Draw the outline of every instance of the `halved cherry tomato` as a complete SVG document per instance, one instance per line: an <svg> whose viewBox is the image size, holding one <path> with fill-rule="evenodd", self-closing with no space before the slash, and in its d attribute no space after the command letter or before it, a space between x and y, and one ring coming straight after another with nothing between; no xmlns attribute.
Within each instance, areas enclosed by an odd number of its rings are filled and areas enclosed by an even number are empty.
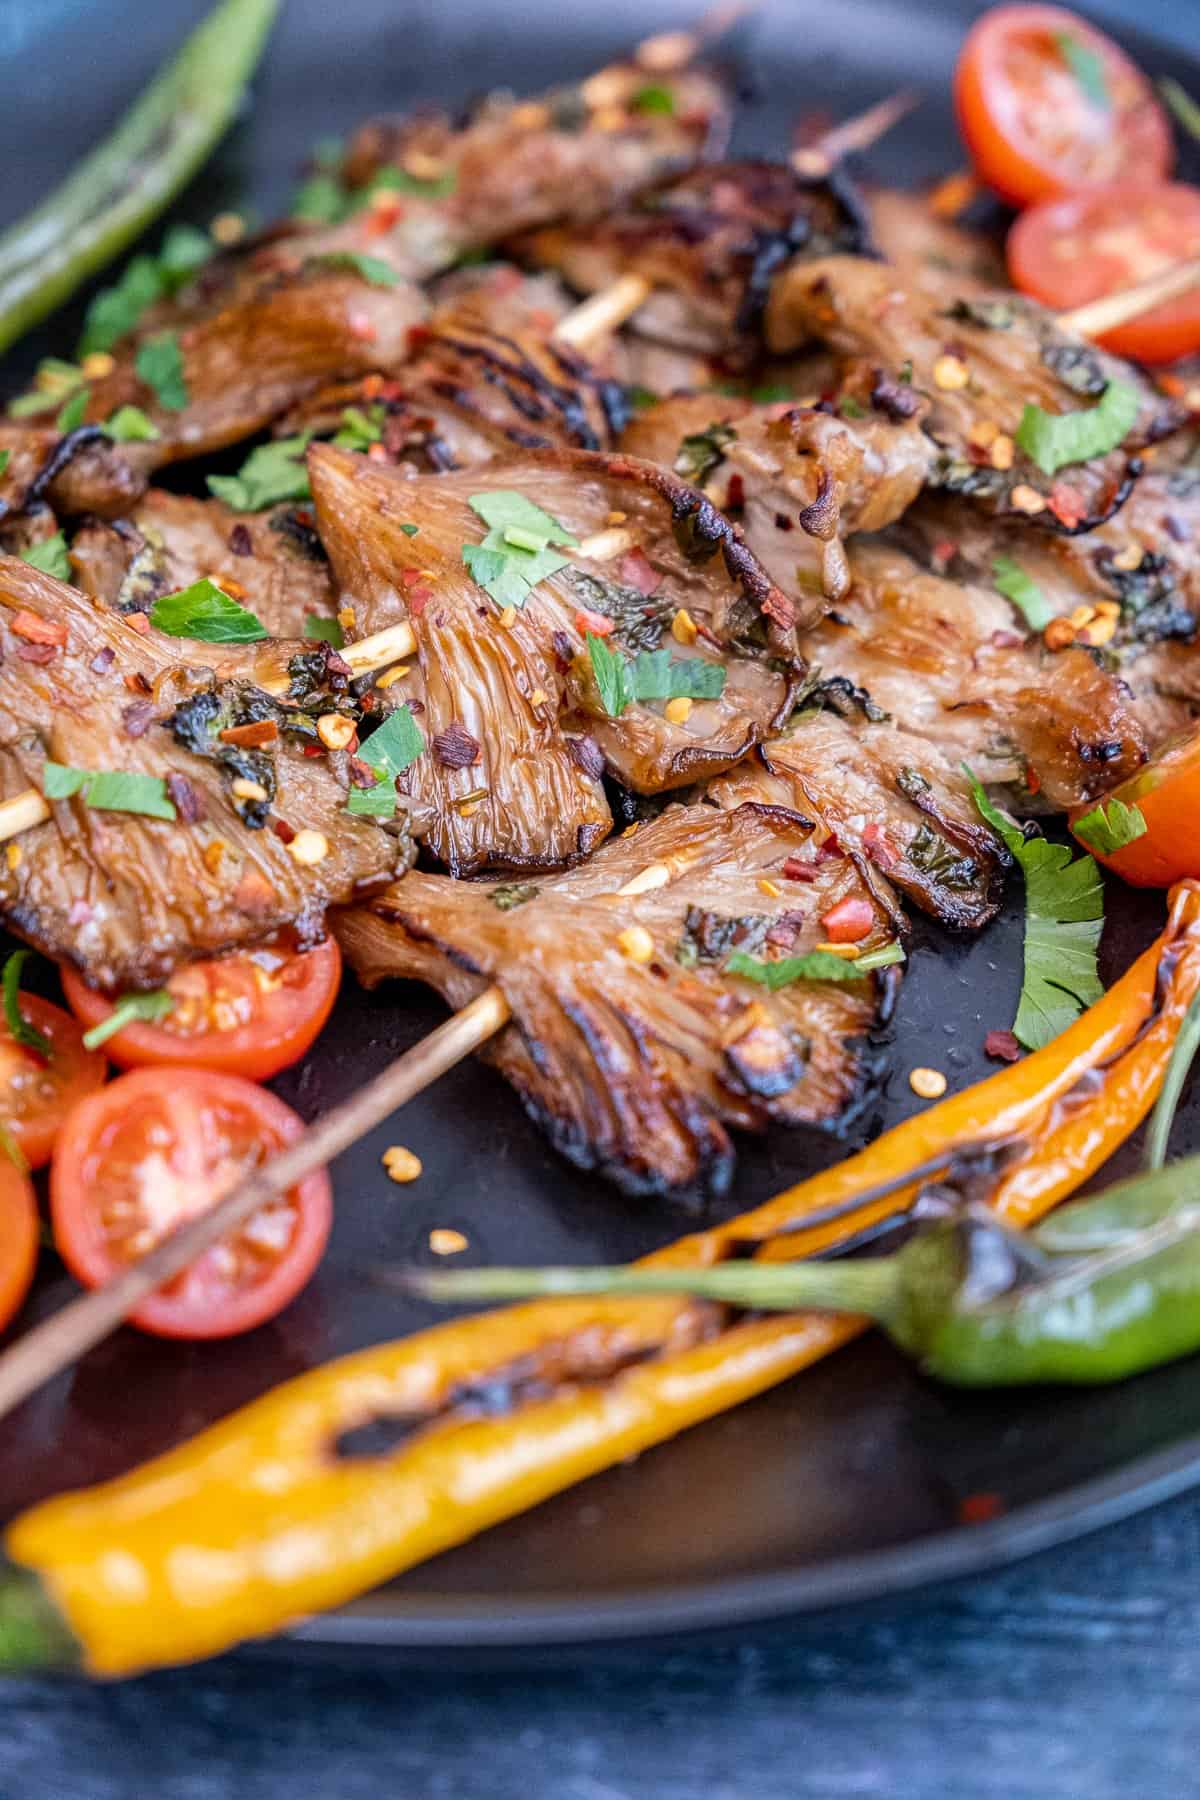
<svg viewBox="0 0 1200 1800"><path fill-rule="evenodd" d="M105 1041L105 1053L123 1069L168 1064L216 1069L262 1081L295 1063L313 1043L327 1020L337 994L341 975L341 956L336 942L331 936L315 948L301 952L283 942L214 959L185 964L165 984L175 1001L174 1010L157 1023L131 1023ZM89 1031L111 1016L114 1001L88 987L75 972L65 966L61 972L65 997L76 1016Z"/></svg>
<svg viewBox="0 0 1200 1800"><path fill-rule="evenodd" d="M55 1244L73 1274L87 1287L100 1286L188 1217L214 1204L233 1184L303 1132L303 1121L272 1093L238 1076L188 1068L164 1068L126 1073L75 1108L56 1143L49 1186ZM157 1335L197 1340L240 1334L275 1316L309 1280L323 1254L332 1218L331 1184L321 1170L257 1214L144 1303L132 1316L132 1322Z"/></svg>
<svg viewBox="0 0 1200 1800"><path fill-rule="evenodd" d="M80 1026L68 1012L39 996L22 992L19 996L20 1017L50 1041L51 1055L47 1058L14 1040L0 1018L0 1116L32 1169L47 1163L60 1128L73 1103L102 1086L108 1066L103 1053L84 1050Z"/></svg>
<svg viewBox="0 0 1200 1800"><path fill-rule="evenodd" d="M1174 165L1174 145L1170 124L1147 78L1112 40L1079 16L1059 6L1000 5L983 14L966 36L954 75L954 100L959 126L979 177L1017 208L1074 190L1133 178L1145 181L1165 179Z"/></svg>
<svg viewBox="0 0 1200 1800"><path fill-rule="evenodd" d="M859 941L869 935L875 923L875 913L871 902L864 897L851 895L839 901L821 917L820 923L828 941L834 943L851 943Z"/></svg>
<svg viewBox="0 0 1200 1800"><path fill-rule="evenodd" d="M1114 799L1138 808L1146 824L1145 833L1119 849L1107 854L1093 850L1098 859L1129 883L1139 886L1167 886L1186 877L1200 878L1200 730L1170 742L1147 765L1104 797L1105 806ZM1094 803L1075 809L1071 816L1072 828L1081 817L1095 810Z"/></svg>
<svg viewBox="0 0 1200 1800"><path fill-rule="evenodd" d="M17 1168L4 1151L0 1148L0 1328L6 1325L22 1304L33 1279L39 1247L39 1222L36 1201L31 1183Z"/></svg>
<svg viewBox="0 0 1200 1800"><path fill-rule="evenodd" d="M1200 189L1183 184L1132 182L1098 190L1087 190L1030 208L1017 219L1007 239L1008 270L1015 286L1054 310L1069 310L1154 276L1177 262L1200 255ZM1200 348L1200 291L1193 291L1097 338L1110 351L1153 364L1169 363Z"/></svg>

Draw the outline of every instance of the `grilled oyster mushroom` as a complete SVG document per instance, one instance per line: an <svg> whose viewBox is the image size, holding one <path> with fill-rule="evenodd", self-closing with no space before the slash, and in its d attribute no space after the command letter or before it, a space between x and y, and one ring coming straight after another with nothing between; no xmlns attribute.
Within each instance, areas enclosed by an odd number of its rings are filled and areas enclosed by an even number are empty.
<svg viewBox="0 0 1200 1800"><path fill-rule="evenodd" d="M790 730L762 746L754 758L710 785L707 796L721 806L736 807L753 798L796 809L816 821L823 841L811 845L819 868L821 856L839 852L852 857L881 904L894 911L893 890L947 928L977 931L993 917L1000 903L1008 852L978 816L966 777L932 745L882 720L865 719L848 683L818 683Z"/></svg>
<svg viewBox="0 0 1200 1800"><path fill-rule="evenodd" d="M722 77L697 65L655 76L654 86L668 95L670 104L644 105L647 74L632 63L610 65L579 84L557 88L536 99L520 101L507 92L488 95L463 126L435 109L404 117L370 119L352 138L340 169L343 182L374 202L329 235L329 242L383 256L402 273L418 280L447 267L465 252L495 243L504 237L558 219L595 220L631 194L722 149L729 127L728 95Z"/></svg>
<svg viewBox="0 0 1200 1800"><path fill-rule="evenodd" d="M356 611L356 633L371 633L408 617L418 640L417 664L389 693L415 700L430 749L409 771L414 812L435 854L457 875L490 866L533 867L574 860L595 846L611 823L598 778L606 767L627 787L646 793L690 784L732 765L787 715L795 679L791 656L793 607L755 562L729 523L701 496L662 469L627 458L566 451L496 463L481 471L412 479L326 445L313 445L308 456L319 525L343 596ZM493 497L536 503L573 542L554 552L563 561L516 606L499 604L464 565L488 530L472 501L487 507ZM644 651L677 692L696 691L689 707L671 708L665 686L621 706L596 675L607 657L631 680L634 656Z"/></svg>
<svg viewBox="0 0 1200 1800"><path fill-rule="evenodd" d="M85 524L72 539L71 554L78 585L93 598L123 613L149 612L155 600L208 576L255 615L271 637L303 639L309 617L332 618L334 594L329 570L313 534L292 529L294 514L288 507L255 514L237 514L218 499L202 500L152 488L125 519Z"/></svg>
<svg viewBox="0 0 1200 1800"><path fill-rule="evenodd" d="M631 836L612 840L581 868L522 884L460 883L417 872L376 900L338 916L335 931L355 970L369 986L394 975L425 980L458 1007L495 981L508 999L514 1020L486 1050L558 1149L579 1167L599 1169L627 1191L701 1198L727 1189L734 1162L727 1127L756 1132L774 1123L831 1125L860 1098L876 1064L866 1036L887 1008L893 972L846 982L798 980L774 990L726 970L734 949L758 959L807 954L824 935L820 920L838 902L867 893L852 861L835 855L820 862L811 881L788 879L789 861L810 839L810 823L790 809L749 803L726 812L701 804L670 807ZM879 912L865 948L891 936Z"/></svg>
<svg viewBox="0 0 1200 1800"><path fill-rule="evenodd" d="M48 762L79 772L85 791L52 802L53 818L23 833L0 868L0 919L53 958L72 962L97 986L113 989L153 987L183 958L211 955L295 924L303 941L322 937L324 911L402 873L410 858L406 839L345 811L349 778L345 757L307 756L304 747L319 743L313 713L352 703L337 659L326 655L327 689L305 708L279 704L242 679L218 680L209 669L183 667L170 660L171 640L138 634L117 613L95 608L83 595L19 561L0 558L0 787L5 798L44 785ZM115 796L122 810L86 802L87 778L99 772L141 778Z"/></svg>
<svg viewBox="0 0 1200 1800"><path fill-rule="evenodd" d="M146 478L96 426L84 426L64 434L51 425L2 421L0 425L0 453L7 457L0 479L0 531L17 517L49 506L62 519L91 514L103 517L118 516L129 508L144 490Z"/></svg>
<svg viewBox="0 0 1200 1800"><path fill-rule="evenodd" d="M969 294L949 275L939 292L929 280L919 288L890 266L847 255L794 264L772 286L766 317L766 338L773 351L788 352L816 340L845 355L865 357L893 375L909 366L913 385L927 393L933 405L924 426L939 450L930 484L964 495L993 512L1024 517L1045 511L1074 528L1111 515L1125 497L1133 477L1130 457L1183 423L1178 405L1166 400L1134 367L1061 330L1050 312L1013 293ZM1114 380L1133 389L1139 400L1138 415L1120 447L1049 477L1013 443L1027 403L1054 414L1076 411L1097 399Z"/></svg>
<svg viewBox="0 0 1200 1800"><path fill-rule="evenodd" d="M857 542L849 549L853 584L844 603L803 638L805 655L824 677L844 677L905 732L932 745L952 767L967 760L983 782L1014 784L1016 810L1026 810L1032 794L1044 805L1064 809L1105 790L1137 768L1146 756L1146 738L1122 683L1081 647L1051 654L1039 640L1014 632L1012 609L997 591L940 579L894 548Z"/></svg>
<svg viewBox="0 0 1200 1800"><path fill-rule="evenodd" d="M761 319L772 280L794 258L867 248L867 218L849 182L839 173L815 182L782 163L744 161L704 165L669 183L646 190L593 224L552 226L532 234L512 247L517 258L559 271L572 286L586 293L606 287L620 274L638 273L656 290L634 315L633 329L642 336L690 351L720 355L731 364L751 362L761 353Z"/></svg>
<svg viewBox="0 0 1200 1800"><path fill-rule="evenodd" d="M412 332L413 359L397 373L379 371L319 390L282 419L275 430L286 435L304 430L324 434L375 438L374 457L432 472L475 466L518 450L565 446L596 450L613 446L627 414L623 387L575 352L549 340L556 316L524 292L527 284L515 270L500 270L509 280L478 286L435 314L427 327Z"/></svg>
<svg viewBox="0 0 1200 1800"><path fill-rule="evenodd" d="M1153 751L1200 712L1200 654L1195 643L1200 624L1200 469L1159 470L1157 464L1143 475L1116 517L1084 535L1050 531L1035 520L1022 527L1008 521L1000 528L938 495L927 496L904 518L898 540L942 574L988 587L1020 576L1031 582L1059 640L1072 641L1067 617L1074 614L1077 642L1100 651L1132 694L1132 708ZM1030 630L1026 617L1013 606L1011 625L1017 632Z"/></svg>
<svg viewBox="0 0 1200 1800"><path fill-rule="evenodd" d="M849 371L835 397L809 406L786 400L758 404L746 396L680 395L640 411L621 437L629 453L667 464L694 481L742 525L748 547L796 604L801 628L813 622L848 590L850 575L841 541L853 532L878 531L899 517L917 496L931 469L935 449L920 427L927 404L909 388L884 383L866 364Z"/></svg>

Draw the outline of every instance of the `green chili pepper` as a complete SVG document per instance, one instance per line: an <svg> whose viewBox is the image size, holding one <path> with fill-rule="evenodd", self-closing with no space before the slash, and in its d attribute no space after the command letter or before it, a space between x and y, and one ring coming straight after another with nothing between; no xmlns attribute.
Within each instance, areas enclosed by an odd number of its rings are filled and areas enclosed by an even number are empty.
<svg viewBox="0 0 1200 1800"><path fill-rule="evenodd" d="M260 56L280 0L221 0L106 139L53 194L0 237L0 351L65 300L89 277L114 258L158 216L202 164L230 122Z"/></svg>

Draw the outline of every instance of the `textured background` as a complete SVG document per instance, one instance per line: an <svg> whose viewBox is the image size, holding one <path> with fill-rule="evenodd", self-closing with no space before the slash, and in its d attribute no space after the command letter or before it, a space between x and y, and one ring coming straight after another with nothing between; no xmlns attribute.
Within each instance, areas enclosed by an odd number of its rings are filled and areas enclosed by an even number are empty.
<svg viewBox="0 0 1200 1800"><path fill-rule="evenodd" d="M305 1662L249 1655L108 1690L29 1680L0 1687L0 1800L115 1800L144 1795L169 1800L274 1800L287 1794L474 1800L790 1800L909 1794L958 1800L1110 1800L1195 1794L1200 1694L1200 1499L1190 1498L993 1578L941 1589L884 1610L687 1649L598 1657L578 1665L555 1657L510 1673L391 1670L369 1661ZM105 0L0 0L0 65L6 90L38 98L38 130L68 164L200 10L198 0L117 10L142 16L128 47L110 38ZM1200 50L1200 11L1193 0L1114 0L1091 9ZM119 97L99 81L78 106L59 57L44 48L66 21L75 23L78 60L128 68ZM519 35L508 10L479 50L478 81L519 71ZM6 177L0 208L11 217L35 198L20 187L20 151L0 122ZM840 11L849 32L870 29L870 0L852 0ZM329 54L345 55L336 6L326 10ZM620 0L603 14L644 27L640 9ZM912 60L920 64L921 10L912 8ZM397 21L431 13L397 4ZM799 9L776 4L773 25ZM336 119L312 118L313 135Z"/></svg>

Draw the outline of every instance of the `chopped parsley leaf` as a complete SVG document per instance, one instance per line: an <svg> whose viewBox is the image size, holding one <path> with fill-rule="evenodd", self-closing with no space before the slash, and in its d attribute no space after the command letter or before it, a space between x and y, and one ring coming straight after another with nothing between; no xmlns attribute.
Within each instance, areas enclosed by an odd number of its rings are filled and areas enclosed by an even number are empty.
<svg viewBox="0 0 1200 1800"><path fill-rule="evenodd" d="M65 434L77 429L83 422L90 398L90 389L86 384L77 388L71 393L58 412L55 423L56 429Z"/></svg>
<svg viewBox="0 0 1200 1800"><path fill-rule="evenodd" d="M1057 414L1049 413L1039 406L1027 402L1015 436L1016 445L1048 476L1053 476L1063 466L1082 463L1111 451L1121 443L1135 423L1140 408L1136 390L1127 383L1110 380L1096 407Z"/></svg>
<svg viewBox="0 0 1200 1800"><path fill-rule="evenodd" d="M1031 630L1041 632L1054 616L1054 610L1032 577L1012 558L1002 555L995 558L992 565L993 584L1018 610Z"/></svg>
<svg viewBox="0 0 1200 1800"><path fill-rule="evenodd" d="M95 1050L127 1026L136 1022L156 1023L167 1017L175 1008L175 997L165 990L126 994L116 1001L110 1014L84 1034L82 1041L86 1049Z"/></svg>
<svg viewBox="0 0 1200 1800"><path fill-rule="evenodd" d="M312 436L310 430L295 436L279 439L255 448L235 476L211 476L207 478L208 490L237 512L256 512L280 502L309 500L312 496L304 455Z"/></svg>
<svg viewBox="0 0 1200 1800"><path fill-rule="evenodd" d="M34 545L20 553L20 558L35 568L63 582L71 582L72 571L67 544L63 533L60 531L53 536Z"/></svg>
<svg viewBox="0 0 1200 1800"><path fill-rule="evenodd" d="M698 658L673 659L666 648L653 651L642 650L632 662L598 636L588 632L586 642L601 703L609 717L620 717L628 706L636 702L664 701L679 697L714 699L723 694L727 673L723 665Z"/></svg>
<svg viewBox="0 0 1200 1800"><path fill-rule="evenodd" d="M175 806L167 795L163 778L133 771L95 771L75 768L47 760L43 766L43 790L47 799L65 799L79 795L87 805L96 809L136 814L174 821L177 816Z"/></svg>
<svg viewBox="0 0 1200 1800"><path fill-rule="evenodd" d="M8 1035L12 1041L33 1051L47 1060L53 1055L52 1046L48 1038L25 1019L20 1011L19 994L21 972L32 953L29 949L20 949L10 954L5 960L2 981L4 1019Z"/></svg>
<svg viewBox="0 0 1200 1800"><path fill-rule="evenodd" d="M269 635L254 613L243 607L208 577L203 577L185 589L165 595L156 600L149 614L151 625L173 637L218 644L236 644L260 641Z"/></svg>
<svg viewBox="0 0 1200 1800"><path fill-rule="evenodd" d="M396 797L394 785L395 777L409 767L426 750L426 742L407 705L401 705L391 712L384 722L360 747L358 755L377 775L377 785L372 788L351 788L346 809L353 814L390 818L395 812Z"/></svg>
<svg viewBox="0 0 1200 1800"><path fill-rule="evenodd" d="M671 116L675 113L675 99L672 91L660 84L649 84L635 92L630 102L631 110L648 115L658 115Z"/></svg>
<svg viewBox="0 0 1200 1800"><path fill-rule="evenodd" d="M184 372L183 358L177 331L168 331L146 340L139 346L135 356L135 368L139 377L154 393L163 409L179 412L187 407L189 398Z"/></svg>
<svg viewBox="0 0 1200 1800"><path fill-rule="evenodd" d="M724 972L756 981L774 991L800 979L842 982L861 979L874 970L904 962L905 953L900 943L894 940L854 959L841 958L826 950L816 949L802 956L768 960L759 959L736 949L731 952L725 964Z"/></svg>
<svg viewBox="0 0 1200 1800"><path fill-rule="evenodd" d="M535 586L565 566L567 559L548 547L553 544L573 546L579 541L555 519L523 495L513 490L497 490L469 496L468 504L490 529L480 545L463 545L461 558L473 577L501 610L509 604L520 609ZM512 541L512 533L522 536L525 544L537 541L542 547L534 550Z"/></svg>
<svg viewBox="0 0 1200 1800"><path fill-rule="evenodd" d="M325 253L311 260L318 265L334 270L346 269L356 274L372 285L384 288L391 288L397 285L399 277L390 265L381 259L349 250L340 250Z"/></svg>
<svg viewBox="0 0 1200 1800"><path fill-rule="evenodd" d="M1092 851L1103 856L1111 855L1142 836L1147 830L1145 818L1137 804L1129 805L1113 796L1077 819L1072 826L1073 833Z"/></svg>
<svg viewBox="0 0 1200 1800"><path fill-rule="evenodd" d="M1013 1033L1025 1049L1034 1050L1052 1041L1088 1006L1100 998L1104 991L1098 975L1097 950L1103 927L1104 898L1099 869L1090 854L1073 859L1068 848L1039 837L1027 838L1014 820L994 806L969 768L965 768L980 815L999 835L1024 872L1026 893L1023 982Z"/></svg>
<svg viewBox="0 0 1200 1800"><path fill-rule="evenodd" d="M115 443L157 440L161 434L141 408L127 403L117 409L100 429Z"/></svg>
<svg viewBox="0 0 1200 1800"><path fill-rule="evenodd" d="M340 651L344 646L345 640L343 628L337 618L308 614L305 619L304 636L308 639L326 642L333 648Z"/></svg>
<svg viewBox="0 0 1200 1800"><path fill-rule="evenodd" d="M1093 47L1067 31L1059 31L1053 35L1057 48L1089 100L1104 111L1111 111L1112 102L1106 79L1103 59Z"/></svg>

